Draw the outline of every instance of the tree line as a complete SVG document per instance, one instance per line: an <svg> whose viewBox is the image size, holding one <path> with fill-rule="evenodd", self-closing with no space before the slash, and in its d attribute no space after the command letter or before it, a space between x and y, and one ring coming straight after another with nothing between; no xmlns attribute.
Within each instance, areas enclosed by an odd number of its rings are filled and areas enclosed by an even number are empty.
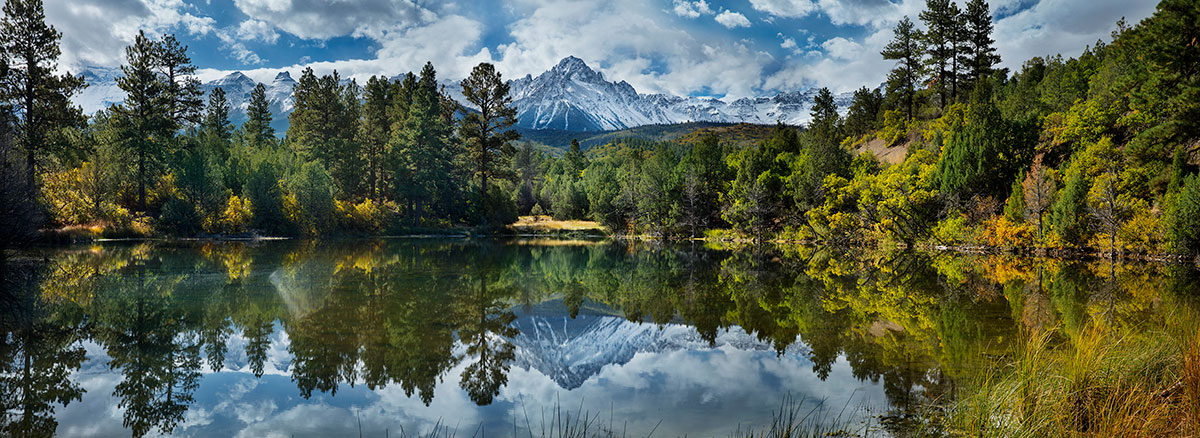
<svg viewBox="0 0 1200 438"><path fill-rule="evenodd" d="M272 131L264 87L255 88L244 125L233 128L222 90L203 97L185 49L172 37L137 36L118 82L128 100L86 119L68 101L83 84L76 76L54 75L59 33L44 23L39 1L12 0L6 3L3 23L5 108L0 134L6 182L3 192L6 243L48 220L51 225L98 224L109 234L176 234L261 232L266 234L389 233L445 227L506 224L527 213L599 221L615 233L655 236L800 240L855 245L884 244L1006 247L1038 251L1097 251L1113 254L1196 254L1200 249L1200 184L1193 161L1200 135L1200 89L1194 36L1198 12L1189 0L1164 0L1152 16L1135 25L1118 22L1111 43L1098 42L1076 57L1048 56L1027 60L1014 72L999 68L988 3L972 0L962 9L947 0L928 0L916 23L905 17L880 56L897 63L880 89L857 89L847 112L841 114L829 89L819 90L805 127L776 126L769 139L747 148L716 138L661 142L626 139L584 151L576 142L560 156L513 144L515 115L505 82L490 64L480 64L462 84L467 103L456 102L438 87L433 65L395 80L374 76L362 87L355 81L305 70L294 90L295 109L282 139Z"/></svg>
<svg viewBox="0 0 1200 438"><path fill-rule="evenodd" d="M573 148L562 157L547 156L527 146L518 152L513 165L521 176L517 200L520 214L538 210L562 218L592 218L622 232L666 236L798 240L853 245L879 244L1004 247L1032 251L1092 251L1114 255L1195 254L1200 251L1200 186L1194 161L1200 134L1200 74L1196 46L1191 40L1200 18L1194 1L1165 0L1152 16L1135 25L1118 22L1110 44L1099 41L1077 57L1048 56L1029 59L1015 73L998 67L989 6L982 0L968 2L964 11L948 0L930 0L919 15L924 31L907 18L901 20L881 57L897 61L883 88L856 90L847 113L840 114L828 89L820 90L804 129L779 125L770 139L748 148L735 147L714 137L690 143L626 140L583 153ZM893 160L880 159L877 152L896 153Z"/></svg>
<svg viewBox="0 0 1200 438"><path fill-rule="evenodd" d="M345 231L375 233L405 229L506 224L515 220L507 178L516 117L506 83L491 64L479 64L461 84L466 103L454 102L438 85L435 68L427 63L419 74L410 73L397 80L375 75L363 87L334 73L320 76L306 68L294 89L295 106L282 139L273 131L265 86L258 84L249 97L246 122L236 128L230 121L230 101L220 87L205 96L186 48L171 35L152 37L141 31L126 51L117 86L127 95L124 101L87 118L69 99L85 86L82 77L56 73L61 34L46 22L40 0L13 0L6 2L0 32L4 63L0 71L5 106L0 107L0 150L4 183L2 195L5 246L32 239L39 227L87 225L109 235L243 233L251 230L276 235L312 235Z"/></svg>

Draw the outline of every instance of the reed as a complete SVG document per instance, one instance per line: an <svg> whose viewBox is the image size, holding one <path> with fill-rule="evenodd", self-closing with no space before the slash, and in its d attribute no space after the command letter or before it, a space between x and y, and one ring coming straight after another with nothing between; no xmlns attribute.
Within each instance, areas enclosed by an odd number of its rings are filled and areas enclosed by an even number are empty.
<svg viewBox="0 0 1200 438"><path fill-rule="evenodd" d="M1030 333L1004 367L985 370L950 406L947 422L952 435L979 437L1200 437L1200 341L1195 316L1182 313L1168 317L1167 326L1155 328L1123 328L1094 323L1060 340L1055 340L1051 332Z"/></svg>

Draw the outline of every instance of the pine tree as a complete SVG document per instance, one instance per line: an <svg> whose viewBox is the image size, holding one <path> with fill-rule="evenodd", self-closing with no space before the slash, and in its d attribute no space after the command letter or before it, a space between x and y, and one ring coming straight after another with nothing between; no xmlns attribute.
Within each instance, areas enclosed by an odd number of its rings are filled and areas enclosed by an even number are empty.
<svg viewBox="0 0 1200 438"><path fill-rule="evenodd" d="M957 59L956 49L958 45L959 31L959 14L957 6L949 0L927 0L926 9L920 13L919 18L926 24L927 30L923 35L923 40L927 48L928 57L925 62L929 76L928 83L938 94L940 102L940 108L944 108L954 100L955 67Z"/></svg>
<svg viewBox="0 0 1200 438"><path fill-rule="evenodd" d="M396 157L399 169L396 184L398 198L406 202L410 222L416 224L419 220L431 218L434 209L442 208L448 214L453 187L450 177L453 172L454 155L450 147L449 137L452 125L443 122L441 97L437 89L436 72L431 63L426 63L418 79L411 83L411 100L405 107L406 118L395 126L389 145Z"/></svg>
<svg viewBox="0 0 1200 438"><path fill-rule="evenodd" d="M917 82L923 73L922 59L924 55L923 38L921 31L915 28L911 21L906 16L896 26L893 38L881 53L885 60L898 60L897 66L889 73L887 82L889 95L897 95L903 102L907 119L912 120L914 116L915 99Z"/></svg>
<svg viewBox="0 0 1200 438"><path fill-rule="evenodd" d="M247 112L247 120L240 128L241 133L254 147L261 147L270 143L274 144L275 131L271 125L272 117L266 97L266 90L264 84L258 83L251 94Z"/></svg>
<svg viewBox="0 0 1200 438"><path fill-rule="evenodd" d="M393 94L396 89L393 83L382 76L373 76L368 80L364 93L364 102L362 108L362 118L359 128L357 140L362 146L366 168L367 188L368 198L379 202L382 195L383 163L391 128L391 122L389 118L390 108L393 104Z"/></svg>
<svg viewBox="0 0 1200 438"><path fill-rule="evenodd" d="M823 203L822 183L826 176L833 174L845 174L851 157L840 145L842 126L833 95L828 88L821 88L814 100L809 128L803 135L807 148L807 158L804 162L803 174L792 177L801 184L794 184L796 205L804 211Z"/></svg>
<svg viewBox="0 0 1200 438"><path fill-rule="evenodd" d="M510 129L516 122L516 109L512 105L512 98L509 94L509 85L504 82L492 64L482 63L474 68L470 76L462 81L463 94L479 111L466 114L459 125L459 131L469 151L470 160L474 166L474 172L479 178L480 183L479 194L482 220L486 225L490 219L487 209L488 185L488 178L497 173L514 151L511 142L519 138L519 133Z"/></svg>
<svg viewBox="0 0 1200 438"><path fill-rule="evenodd" d="M37 162L50 146L47 142L49 132L58 128L83 123L81 111L70 102L70 97L85 86L83 79L69 74L54 75L61 50L59 46L61 35L54 27L46 24L42 0L8 0L3 7L3 17L0 21L0 41L2 45L3 61L8 70L3 83L3 98L11 101L18 117L15 121L15 142L25 153L26 169L25 176L29 187L36 188Z"/></svg>
<svg viewBox="0 0 1200 438"><path fill-rule="evenodd" d="M333 177L341 197L351 197L357 194L362 175L359 169L361 155L355 138L359 118L358 85L352 81L343 85L337 72L318 78L310 68L306 68L294 90L295 108L289 118L290 124L287 135L293 147L304 159L318 162Z"/></svg>
<svg viewBox="0 0 1200 438"><path fill-rule="evenodd" d="M966 76L963 81L966 85L973 86L979 81L991 75L994 66L1000 62L1000 56L996 53L995 42L992 38L993 25L988 3L984 0L970 0L963 15L965 37L963 38L964 48L962 52L963 63Z"/></svg>
<svg viewBox="0 0 1200 438"><path fill-rule="evenodd" d="M178 130L191 124L199 122L203 105L203 93L200 89L200 82L194 75L196 69L186 52L187 47L179 44L174 35L165 35L158 42L156 48L156 59L157 69L164 79L169 103L168 107L169 117L173 122L172 131Z"/></svg>
<svg viewBox="0 0 1200 438"><path fill-rule="evenodd" d="M200 127L200 134L202 143L219 157L223 162L229 159L233 128L229 118L230 107L224 90L218 87L212 91Z"/></svg>
<svg viewBox="0 0 1200 438"><path fill-rule="evenodd" d="M581 150L581 146L577 139L572 139L568 150L563 157L566 163L566 166L571 176L572 180L576 180L580 178L581 174L588 164L586 155Z"/></svg>
<svg viewBox="0 0 1200 438"><path fill-rule="evenodd" d="M174 122L170 116L171 97L167 86L157 73L157 44L140 31L133 45L126 48L127 65L121 67L123 75L117 79L117 84L126 94L125 102L113 108L124 145L134 159L138 191L138 206L142 211L146 211L146 186L154 177L154 173L161 161L165 142L170 137Z"/></svg>
<svg viewBox="0 0 1200 438"><path fill-rule="evenodd" d="M879 89L868 90L865 86L854 92L853 98L844 123L848 135L861 136L876 129L883 102L883 96Z"/></svg>

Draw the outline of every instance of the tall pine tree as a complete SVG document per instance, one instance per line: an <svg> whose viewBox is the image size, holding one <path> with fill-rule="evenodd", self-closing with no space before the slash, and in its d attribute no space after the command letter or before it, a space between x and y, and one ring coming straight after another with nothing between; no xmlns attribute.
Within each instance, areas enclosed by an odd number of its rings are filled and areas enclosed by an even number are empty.
<svg viewBox="0 0 1200 438"><path fill-rule="evenodd" d="M958 8L949 0L927 0L926 9L920 13L919 17L926 25L927 29L923 36L923 40L927 49L928 57L925 61L928 75L927 83L939 96L940 109L954 101L955 67L956 63L959 32Z"/></svg>
<svg viewBox="0 0 1200 438"><path fill-rule="evenodd" d="M200 89L200 81L194 76L196 69L186 52L187 47L181 45L173 35L165 35L159 41L156 48L157 68L160 74L164 78L168 102L168 109L169 117L173 124L172 130L177 130L199 122L203 105L203 93Z"/></svg>
<svg viewBox="0 0 1200 438"><path fill-rule="evenodd" d="M963 18L965 35L963 39L964 47L962 54L964 68L965 72L964 85L974 87L978 81L991 75L994 66L1000 62L1000 56L996 53L995 42L992 38L993 25L988 3L984 0L970 0L967 4Z"/></svg>
<svg viewBox="0 0 1200 438"><path fill-rule="evenodd" d="M25 153L27 185L31 188L36 188L37 162L49 147L48 138L51 131L60 127L79 124L83 121L81 111L70 102L70 97L85 86L82 78L68 74L54 75L61 52L59 45L61 35L54 27L46 24L42 0L8 0L3 7L3 17L0 21L0 40L3 46L3 60L9 70L3 80L3 98L10 101L18 116L15 121L16 143Z"/></svg>
<svg viewBox="0 0 1200 438"><path fill-rule="evenodd" d="M259 148L268 145L274 145L275 131L271 125L272 119L264 85L259 82L251 93L247 111L247 120L240 128L240 133L246 142Z"/></svg>
<svg viewBox="0 0 1200 438"><path fill-rule="evenodd" d="M366 192L368 198L377 201L381 199L383 188L383 163L391 128L391 122L389 118L390 108L393 104L393 94L395 90L393 83L382 76L372 76L368 81L364 90L362 110L362 119L360 123L357 138L364 154L364 163L366 167Z"/></svg>
<svg viewBox="0 0 1200 438"><path fill-rule="evenodd" d="M907 119L912 120L914 116L917 83L924 71L922 62L924 51L922 32L915 28L909 17L905 17L896 25L893 38L881 53L885 60L898 60L896 67L889 73L887 82L888 94L898 96L904 106Z"/></svg>
<svg viewBox="0 0 1200 438"><path fill-rule="evenodd" d="M174 124L170 111L171 97L167 86L157 73L157 44L140 31L133 45L126 48L127 65L121 67L123 75L117 79L117 84L127 94L124 103L113 107L122 143L135 160L133 164L138 188L138 209L146 211L146 190L161 162L165 142L171 137Z"/></svg>
<svg viewBox="0 0 1200 438"><path fill-rule="evenodd" d="M220 157L223 162L229 159L233 127L229 119L230 107L224 90L218 87L211 92L200 127L200 135L202 144Z"/></svg>
<svg viewBox="0 0 1200 438"><path fill-rule="evenodd" d="M474 172L479 178L481 217L484 224L489 224L488 179L499 171L515 150L511 143L520 137L517 132L510 129L516 122L516 110L512 103L512 98L509 94L509 85L503 81L500 74L491 63L481 63L474 68L470 76L461 82L463 93L467 100L480 111L466 114L459 125L459 132L467 146Z"/></svg>

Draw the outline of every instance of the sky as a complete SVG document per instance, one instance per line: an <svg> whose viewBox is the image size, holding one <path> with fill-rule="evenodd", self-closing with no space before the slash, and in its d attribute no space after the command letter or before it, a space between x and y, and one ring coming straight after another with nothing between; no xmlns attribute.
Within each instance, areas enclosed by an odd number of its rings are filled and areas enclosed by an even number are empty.
<svg viewBox="0 0 1200 438"><path fill-rule="evenodd" d="M419 70L428 60L436 67L440 79L464 78L478 62L493 62L506 79L542 73L568 55L579 57L613 81L626 80L640 92L735 99L824 86L839 93L882 83L892 63L879 56L898 20L907 15L915 21L926 0L457 0L44 0L47 20L63 34L60 70L77 71L89 67L115 67L123 63L124 49L141 29L152 35L173 34L186 45L202 80L212 80L236 70L267 83L282 69L296 74L308 65L321 75L335 70L361 81L374 74L392 75ZM1156 2L1147 0L991 0L997 44L1003 66L1015 70L1029 57L1059 54L1074 56L1100 39L1107 41L1119 18L1135 23L1153 13Z"/></svg>

